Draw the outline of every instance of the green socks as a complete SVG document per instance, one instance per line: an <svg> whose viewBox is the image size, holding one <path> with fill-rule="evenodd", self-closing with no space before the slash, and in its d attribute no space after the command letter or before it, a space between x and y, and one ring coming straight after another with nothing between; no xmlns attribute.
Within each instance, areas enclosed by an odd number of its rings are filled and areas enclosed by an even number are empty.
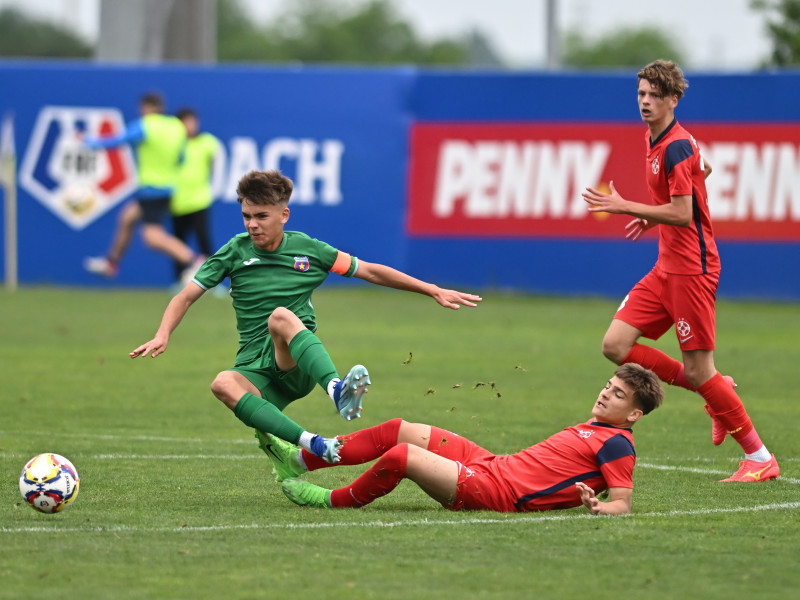
<svg viewBox="0 0 800 600"><path fill-rule="evenodd" d="M332 379L338 377L336 369L325 347L316 335L309 330L303 330L294 336L288 345L291 354L301 371L309 375L326 391L328 382Z"/></svg>
<svg viewBox="0 0 800 600"><path fill-rule="evenodd" d="M280 438L296 444L304 430L304 429L282 413L276 406L249 392L242 396L235 408L235 416L248 426L263 432L270 433Z"/></svg>

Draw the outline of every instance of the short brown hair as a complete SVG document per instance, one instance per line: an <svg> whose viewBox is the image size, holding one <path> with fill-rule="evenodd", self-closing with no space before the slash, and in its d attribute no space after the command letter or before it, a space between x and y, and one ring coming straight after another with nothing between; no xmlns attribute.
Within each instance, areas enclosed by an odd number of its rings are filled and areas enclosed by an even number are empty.
<svg viewBox="0 0 800 600"><path fill-rule="evenodd" d="M165 104L163 96L159 93L155 91L149 91L140 98L140 106L147 106L160 113L164 111Z"/></svg>
<svg viewBox="0 0 800 600"><path fill-rule="evenodd" d="M651 370L634 363L626 363L617 368L615 375L634 390L634 395L633 400L636 407L641 409L645 415L661 405L664 397L664 390L658 377Z"/></svg>
<svg viewBox="0 0 800 600"><path fill-rule="evenodd" d="M243 176L240 180L237 187L237 195L239 204L246 200L258 205L275 205L288 204L293 190L293 182L276 169L267 171L251 171Z"/></svg>
<svg viewBox="0 0 800 600"><path fill-rule="evenodd" d="M637 82L642 79L646 80L659 90L664 96L676 96L681 99L689 85L680 67L674 62L667 60L657 60L647 65L639 71Z"/></svg>

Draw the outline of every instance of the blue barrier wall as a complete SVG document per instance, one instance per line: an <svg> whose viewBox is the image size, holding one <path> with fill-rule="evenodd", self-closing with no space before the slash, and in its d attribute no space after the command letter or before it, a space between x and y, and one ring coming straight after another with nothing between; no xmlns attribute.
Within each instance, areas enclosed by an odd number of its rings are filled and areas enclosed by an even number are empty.
<svg viewBox="0 0 800 600"><path fill-rule="evenodd" d="M163 256L148 250L136 239L123 263L119 277L111 283L98 280L81 269L82 258L106 251L121 204L115 204L86 223L70 224L31 191L46 167L63 158L57 138L36 135L45 107L54 107L66 124L73 115L67 109L116 109L124 123L137 117L138 98L149 89L163 92L171 112L187 104L199 110L203 127L221 138L225 150L215 173L215 189L220 199L213 207L214 236L219 245L243 229L234 193L237 178L249 169L278 166L298 184L289 225L368 260L389 264L424 279L468 289L499 287L548 293L597 294L621 297L655 261L656 245L652 240L631 244L620 239L514 237L414 236L407 233L409 133L415 123L638 123L634 71L595 74L493 73L426 71L410 68L377 69L289 67L100 66L87 63L0 62L0 116L13 111L19 173L19 280L24 284L48 283L88 285L163 286L172 282L172 267ZM800 73L721 75L689 72L690 90L677 111L683 123L800 123L793 99L800 93ZM800 300L800 281L791 275L800 256L800 240L720 240L724 268L719 291L721 296ZM75 219L85 219L84 206L72 207ZM40 169L26 169L35 154Z"/></svg>

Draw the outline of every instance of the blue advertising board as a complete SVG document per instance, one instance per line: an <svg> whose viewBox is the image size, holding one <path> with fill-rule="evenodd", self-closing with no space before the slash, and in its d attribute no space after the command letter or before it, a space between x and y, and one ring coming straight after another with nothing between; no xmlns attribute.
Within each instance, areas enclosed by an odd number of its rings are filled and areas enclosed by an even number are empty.
<svg viewBox="0 0 800 600"><path fill-rule="evenodd" d="M218 246L244 229L235 193L237 180L250 169L279 168L296 182L288 228L301 230L366 260L392 265L420 278L466 289L500 288L545 293L592 294L620 297L654 263L657 250L654 238L630 244L615 221L608 222L598 237L575 202L581 185L596 185L585 162L608 154L613 178L638 194L644 179L638 149L644 132L636 106L635 70L607 73L532 73L429 71L408 67L382 69L286 66L101 65L83 62L0 61L0 116L12 113L17 160L19 275L21 284L168 286L174 273L167 258L144 247L137 235L114 281L99 280L81 267L85 256L102 255L108 248L121 207L136 188L134 155L128 147L100 158L81 145L80 132L113 134L138 117L138 100L146 91L160 91L170 112L189 105L200 114L201 126L223 142L214 169L213 239ZM704 139L698 139L715 170L709 181L710 197L719 197L719 243L723 261L720 296L800 300L800 283L785 270L800 259L800 172L799 119L790 102L773 103L772 98L792 98L800 92L800 73L725 74L689 73L690 88L676 115L691 131L696 123ZM470 224L462 214L427 222L424 210L446 178L439 161L445 148L466 152L491 148L531 149L552 157L532 175L518 169L511 182L535 180L537 197L550 207L544 229L527 213L524 225L515 214L476 217ZM502 161L482 166L489 179L511 168ZM559 205L558 192L570 197ZM480 198L492 201L492 189Z"/></svg>

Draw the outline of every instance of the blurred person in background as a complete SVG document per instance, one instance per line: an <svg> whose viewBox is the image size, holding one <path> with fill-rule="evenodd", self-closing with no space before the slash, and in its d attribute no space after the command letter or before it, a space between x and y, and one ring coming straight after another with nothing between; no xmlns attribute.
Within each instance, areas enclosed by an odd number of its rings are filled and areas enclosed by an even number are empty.
<svg viewBox="0 0 800 600"><path fill-rule="evenodd" d="M89 272L108 278L115 277L119 270L119 264L130 243L135 225L141 220L141 236L147 247L167 255L179 264L187 280L202 263L205 258L165 229L163 221L170 209L170 202L178 181L180 168L185 154L187 135L185 126L178 118L164 114L164 100L158 93L151 92L144 95L140 100L139 106L141 117L133 122L119 135L99 138L88 137L83 141L87 147L98 150L129 144L134 147L137 164L138 187L135 198L127 203L122 209L110 248L105 256L85 258L84 266Z"/></svg>

